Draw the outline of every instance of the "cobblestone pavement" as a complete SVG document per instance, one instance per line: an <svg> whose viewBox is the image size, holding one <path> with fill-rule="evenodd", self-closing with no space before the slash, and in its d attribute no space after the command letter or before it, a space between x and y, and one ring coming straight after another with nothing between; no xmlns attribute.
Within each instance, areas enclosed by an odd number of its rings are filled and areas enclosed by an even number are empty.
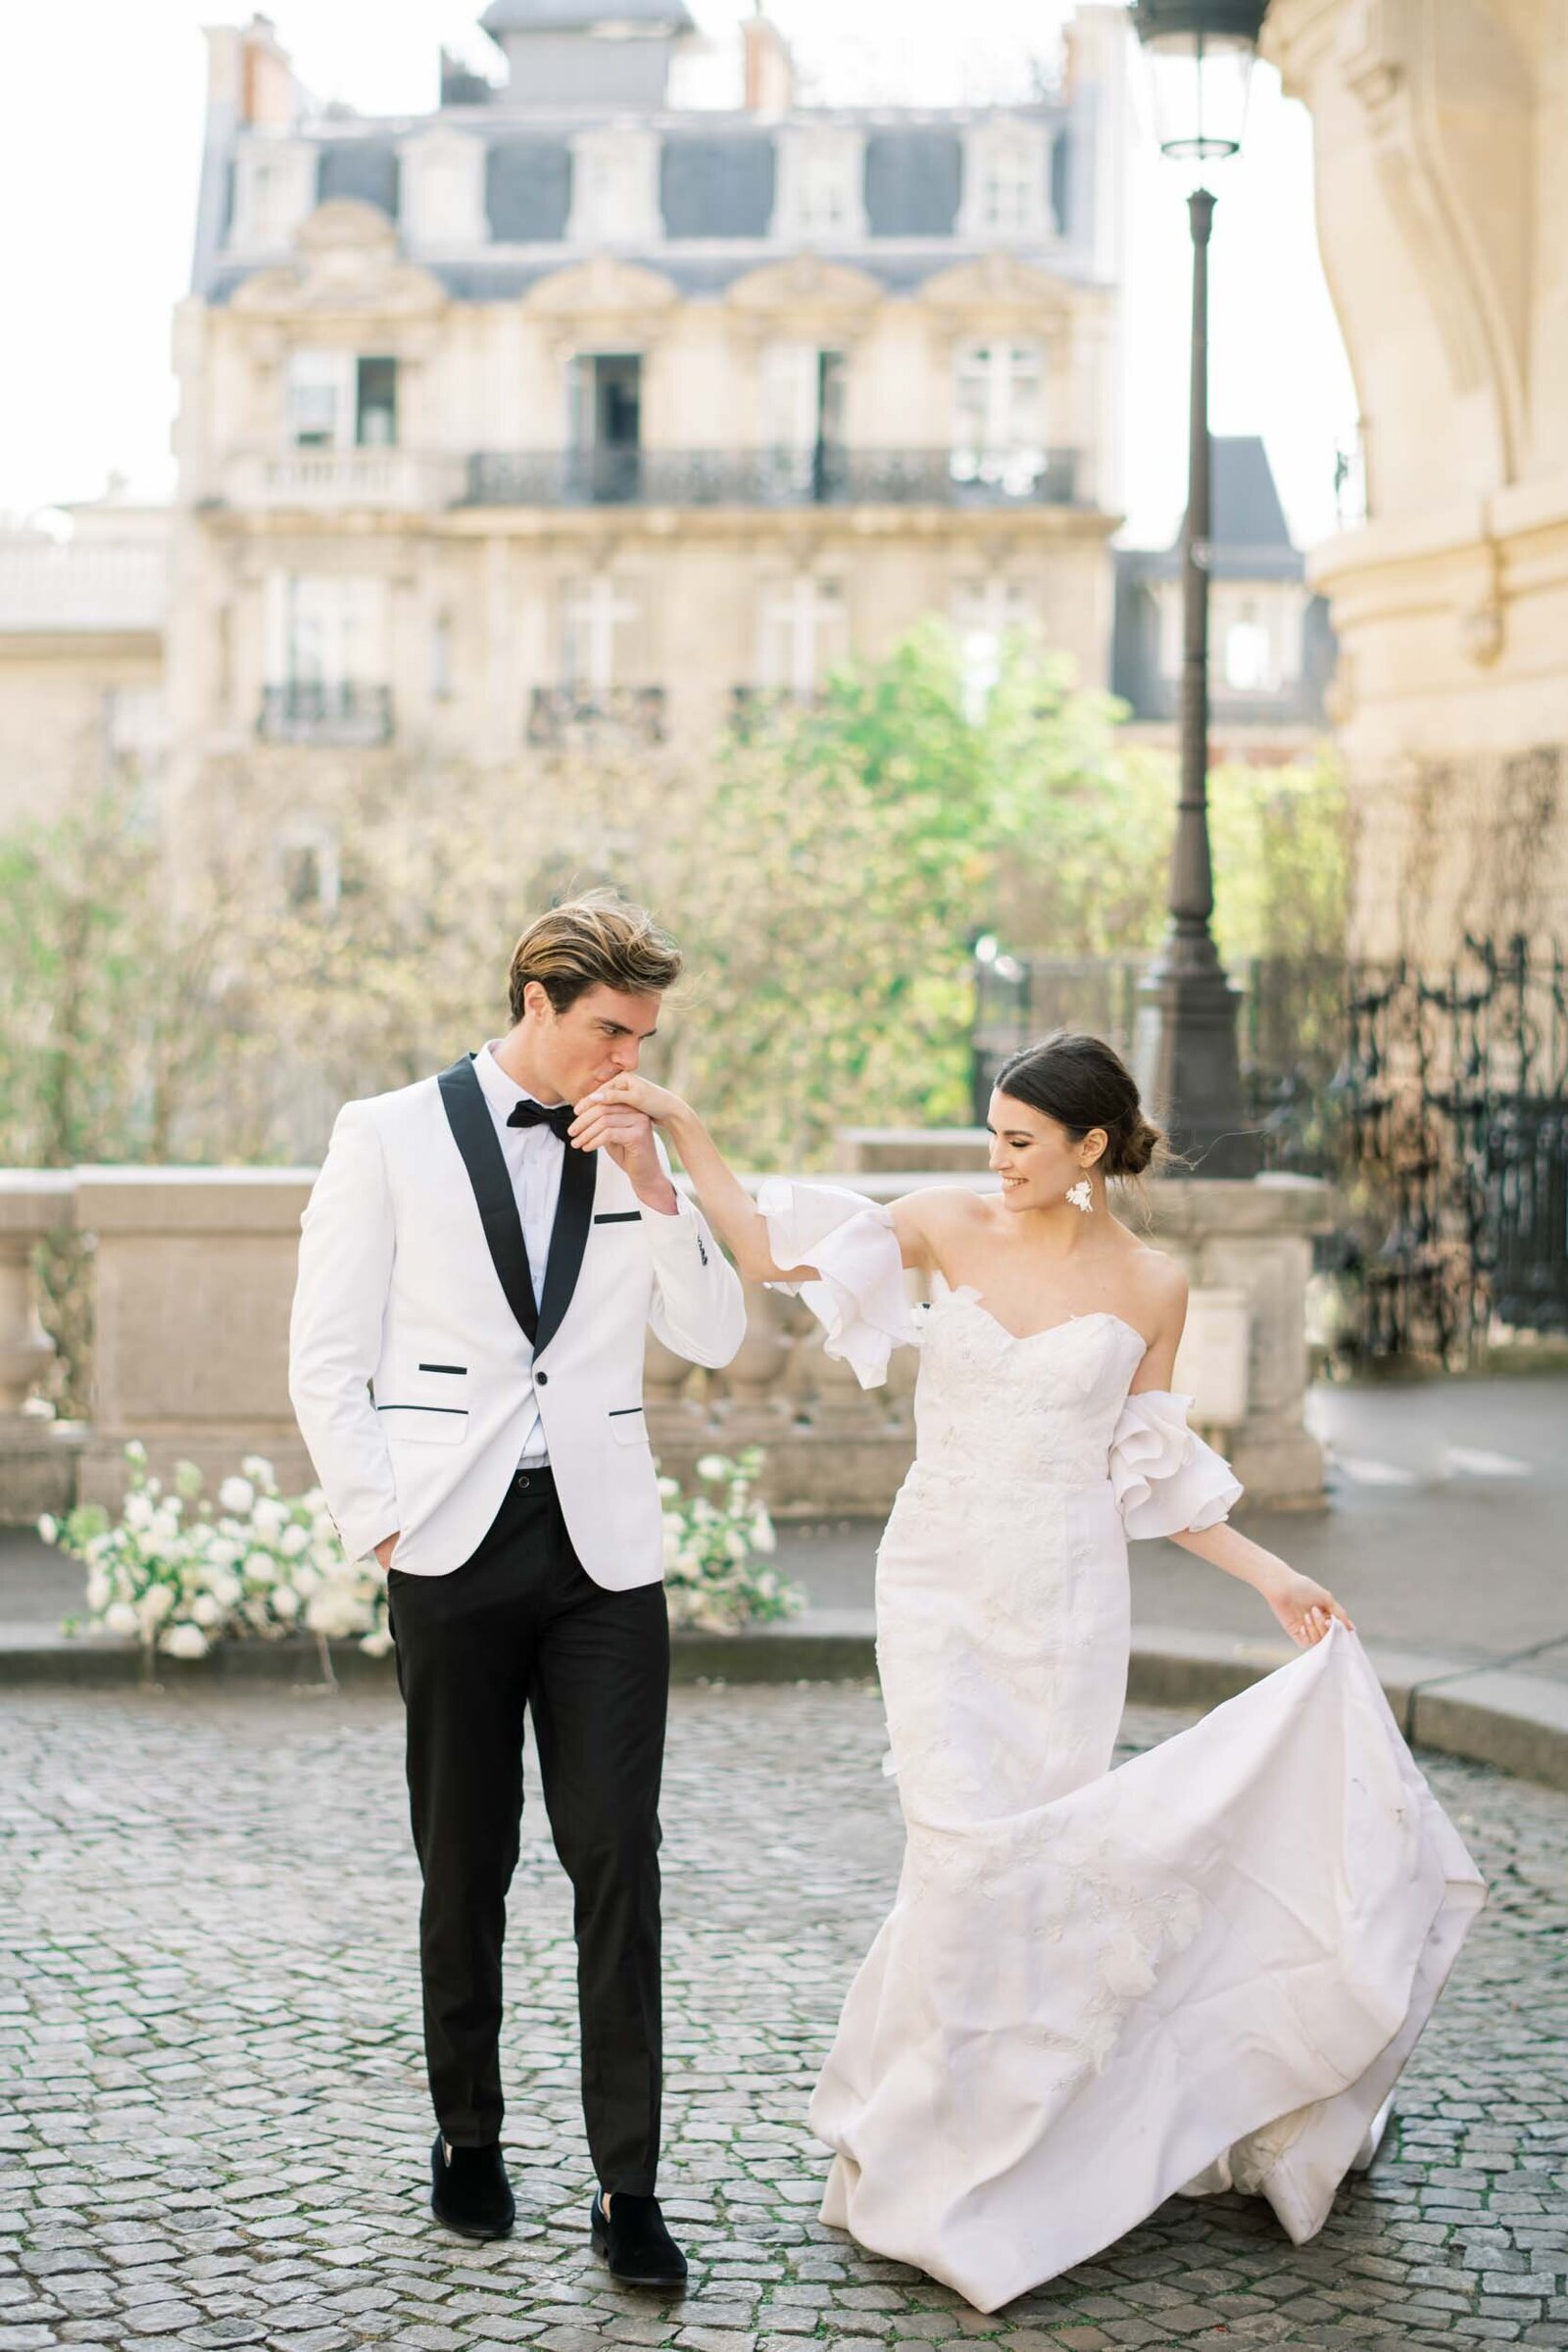
<svg viewBox="0 0 1568 2352"><path fill-rule="evenodd" d="M587 2175L576 2101L568 1906L535 1797L512 1907L507 2149L520 2207L516 2235L502 2246L468 2248L436 2229L424 2205L428 2133L413 1966L416 1889L402 1810L400 1715L381 1695L17 1693L0 1717L0 2352L66 2344L136 2352L254 2345L308 2352L376 2343L428 2352L535 2344L556 2352L670 2346L677 2352L913 2352L967 2336L1019 2352L1116 2346L1431 2347L1504 2341L1568 2347L1564 2198L1568 1799L1460 1764L1435 1762L1433 1781L1471 1840L1494 1890L1405 2082L1397 2132L1310 2246L1294 2250L1256 2202L1177 2200L1103 2255L988 2320L907 2269L865 2256L814 2219L823 2162L801 2118L848 1976L887 1904L901 1843L877 1703L864 1690L677 1691L665 1799L669 2084L664 2203L695 2257L691 2293L678 2304L612 2288L586 2249ZM1182 1719L1144 1711L1128 1722L1135 1744L1165 1737Z"/></svg>

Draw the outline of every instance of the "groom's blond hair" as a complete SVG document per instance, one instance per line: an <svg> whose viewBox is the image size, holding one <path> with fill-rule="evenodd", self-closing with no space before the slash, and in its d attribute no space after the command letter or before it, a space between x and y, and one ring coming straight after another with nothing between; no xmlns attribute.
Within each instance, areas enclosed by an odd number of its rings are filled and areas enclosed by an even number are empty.
<svg viewBox="0 0 1568 2352"><path fill-rule="evenodd" d="M628 902L612 889L595 889L553 907L528 925L514 948L509 976L511 1015L514 1023L522 1018L526 984L538 980L559 1014L595 984L629 994L662 994L676 981L684 964L680 951L648 910Z"/></svg>

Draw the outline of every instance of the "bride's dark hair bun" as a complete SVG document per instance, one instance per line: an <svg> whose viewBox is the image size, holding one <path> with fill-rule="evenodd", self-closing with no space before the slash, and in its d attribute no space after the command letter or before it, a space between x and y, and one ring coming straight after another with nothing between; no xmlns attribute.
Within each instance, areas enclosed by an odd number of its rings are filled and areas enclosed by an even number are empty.
<svg viewBox="0 0 1568 2352"><path fill-rule="evenodd" d="M1098 1165L1106 1177L1131 1178L1143 1175L1164 1152L1165 1136L1144 1113L1137 1085L1118 1053L1106 1042L1091 1035L1060 1031L1020 1052L1004 1064L995 1081L997 1091L1026 1104L1060 1124L1076 1142L1097 1126L1105 1130L1108 1144Z"/></svg>

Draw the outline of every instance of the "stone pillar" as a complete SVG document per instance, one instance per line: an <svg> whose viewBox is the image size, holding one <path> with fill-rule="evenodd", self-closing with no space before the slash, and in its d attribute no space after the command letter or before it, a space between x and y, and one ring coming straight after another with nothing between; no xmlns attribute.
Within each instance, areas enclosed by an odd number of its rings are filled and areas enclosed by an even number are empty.
<svg viewBox="0 0 1568 2352"><path fill-rule="evenodd" d="M1304 1409L1308 1378L1305 1302L1313 1234L1328 1230L1333 1220L1333 1191L1317 1179L1265 1174L1248 1181L1173 1179L1151 1186L1152 1239L1184 1264L1192 1290L1188 1337L1178 1357L1174 1386L1195 1394L1195 1419L1226 1452L1252 1502L1275 1508L1323 1508L1326 1502L1322 1449L1305 1426Z"/></svg>
<svg viewBox="0 0 1568 2352"><path fill-rule="evenodd" d="M61 1422L31 1395L53 1362L55 1348L39 1318L35 1251L44 1238L72 1227L74 1179L70 1171L0 1171L0 1524L25 1524L46 1512L59 1516L74 1501L76 1465L86 1433L80 1424Z"/></svg>

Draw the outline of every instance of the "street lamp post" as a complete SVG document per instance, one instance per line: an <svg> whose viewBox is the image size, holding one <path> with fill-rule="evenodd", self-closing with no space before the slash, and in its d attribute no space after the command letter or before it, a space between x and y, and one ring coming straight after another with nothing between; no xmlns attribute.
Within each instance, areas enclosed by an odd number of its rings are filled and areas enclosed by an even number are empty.
<svg viewBox="0 0 1568 2352"><path fill-rule="evenodd" d="M1207 261L1215 198L1200 185L1188 199L1193 250L1189 493L1182 537L1183 645L1180 708L1180 785L1168 902L1169 927L1159 956L1143 984L1139 1022L1139 1078L1147 1099L1162 1108L1181 1164L1207 1177L1250 1177L1257 1167L1256 1141L1245 1126L1237 1034L1238 993L1227 980L1210 932L1213 890L1207 816L1210 450L1207 410ZM1248 82L1268 0L1131 0L1134 26L1152 63L1160 149L1174 159L1202 164L1235 155L1241 145Z"/></svg>

